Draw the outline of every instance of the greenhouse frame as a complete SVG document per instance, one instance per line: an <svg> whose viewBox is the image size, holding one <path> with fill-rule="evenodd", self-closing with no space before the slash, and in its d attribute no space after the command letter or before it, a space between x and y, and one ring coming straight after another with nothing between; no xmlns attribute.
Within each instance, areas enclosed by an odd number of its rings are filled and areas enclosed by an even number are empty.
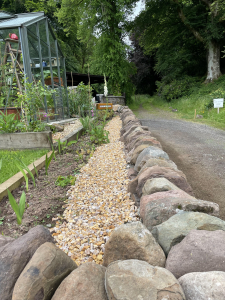
<svg viewBox="0 0 225 300"><path fill-rule="evenodd" d="M14 14L2 11L0 11L0 53L1 65L10 64L10 77L5 85L8 85L8 94L5 101L5 109L9 106L11 97L16 97L16 92L23 90L23 80L30 82L28 83L41 81L43 86L47 85L49 89L54 89L53 100L53 106L49 108L45 97L45 104L44 111L47 113L54 111L54 119L60 119L69 118L69 104L67 87L65 63L65 59L55 36L46 16L41 12Z"/></svg>

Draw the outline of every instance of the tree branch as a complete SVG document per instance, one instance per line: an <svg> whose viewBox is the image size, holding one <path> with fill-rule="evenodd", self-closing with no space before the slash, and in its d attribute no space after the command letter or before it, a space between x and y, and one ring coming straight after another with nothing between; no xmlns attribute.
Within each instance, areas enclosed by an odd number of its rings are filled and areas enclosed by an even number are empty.
<svg viewBox="0 0 225 300"><path fill-rule="evenodd" d="M196 38L198 40L203 43L204 43L204 39L203 38L198 31L193 28L189 23L188 25L188 21L181 8L180 9L179 0L171 0L178 5L178 14L180 18L183 23L193 34ZM204 1L209 1L207 0L201 0Z"/></svg>
<svg viewBox="0 0 225 300"><path fill-rule="evenodd" d="M206 0L200 0L205 3L207 7L211 10L211 5L212 3L210 1Z"/></svg>

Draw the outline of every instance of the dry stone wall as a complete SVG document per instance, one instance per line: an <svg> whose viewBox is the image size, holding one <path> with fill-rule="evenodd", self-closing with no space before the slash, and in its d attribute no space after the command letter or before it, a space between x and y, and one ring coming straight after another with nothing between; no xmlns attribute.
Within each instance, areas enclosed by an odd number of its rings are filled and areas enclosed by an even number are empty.
<svg viewBox="0 0 225 300"><path fill-rule="evenodd" d="M212 202L196 199L190 186L185 176L169 158L163 150L160 144L151 134L148 128L141 126L141 122L137 119L128 107L118 106L114 109L119 111L123 126L121 130L121 139L124 143L124 148L128 163L130 180L128 190L139 208L140 221L126 223L116 228L109 238L105 246L103 266L90 262L82 264L78 267L62 250L56 247L49 231L41 225L32 229L26 234L16 240L5 237L0 238L0 290L1 300L102 300L164 300L221 300L225 299L225 222L219 218L219 206Z"/></svg>

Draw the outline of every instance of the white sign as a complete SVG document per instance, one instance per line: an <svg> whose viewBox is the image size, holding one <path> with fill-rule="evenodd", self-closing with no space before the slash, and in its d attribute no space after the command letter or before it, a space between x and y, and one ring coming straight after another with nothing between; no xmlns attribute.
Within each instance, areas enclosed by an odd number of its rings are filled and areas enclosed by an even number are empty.
<svg viewBox="0 0 225 300"><path fill-rule="evenodd" d="M217 99L213 99L214 107L215 108L219 108L223 107L224 99L225 98L221 98Z"/></svg>

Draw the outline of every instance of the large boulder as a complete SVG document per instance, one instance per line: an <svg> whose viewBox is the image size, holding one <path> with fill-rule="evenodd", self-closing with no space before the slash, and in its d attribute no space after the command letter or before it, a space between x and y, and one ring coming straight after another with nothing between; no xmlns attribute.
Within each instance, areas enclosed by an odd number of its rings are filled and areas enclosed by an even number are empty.
<svg viewBox="0 0 225 300"><path fill-rule="evenodd" d="M106 293L104 284L105 278L105 274L106 268L93 262L88 262L81 265L68 276L65 278L56 291L51 300L108 300Z"/></svg>
<svg viewBox="0 0 225 300"><path fill-rule="evenodd" d="M120 131L120 134L121 136L126 132L133 126L141 126L141 122L138 120L133 121L132 123L128 124L127 125L122 127Z"/></svg>
<svg viewBox="0 0 225 300"><path fill-rule="evenodd" d="M180 243L176 245L170 250L166 263L166 267L169 271L173 273L176 278L179 278L187 273L198 272L220 271L225 272L225 232L221 230L212 231L200 230L192 230Z"/></svg>
<svg viewBox="0 0 225 300"><path fill-rule="evenodd" d="M149 202L158 200L159 199L165 199L167 202L167 199L172 198L179 198L192 199L196 199L193 197L181 190L172 190L170 191L162 192L158 192L150 195L142 196L140 200L140 211L145 210L145 207Z"/></svg>
<svg viewBox="0 0 225 300"><path fill-rule="evenodd" d="M213 216L207 214L196 212L183 212L173 216L166 221L156 226L151 230L154 236L163 249L166 254L167 255L172 247L178 243L182 241L182 240L190 231L195 229L212 231L219 230L225 230L225 221Z"/></svg>
<svg viewBox="0 0 225 300"><path fill-rule="evenodd" d="M150 146L154 146L159 148L163 148L162 147L159 141L158 142L155 138L148 136L144 136L139 139L138 137L138 139L134 141L133 147L136 148L140 145L144 145L145 144Z"/></svg>
<svg viewBox="0 0 225 300"><path fill-rule="evenodd" d="M127 115L124 119L123 117L122 122L123 126L127 125L127 124L132 122L138 120L134 114L131 114Z"/></svg>
<svg viewBox="0 0 225 300"><path fill-rule="evenodd" d="M136 149L135 148L132 154L131 163L131 164L135 165L135 163L137 159L137 158L142 151L146 148L150 146L147 144L143 144L139 145Z"/></svg>
<svg viewBox="0 0 225 300"><path fill-rule="evenodd" d="M0 282L1 300L11 300L12 296L13 288L18 278L25 267L35 252L40 246L46 242L54 242L54 240L50 233L48 229L41 225L38 225L30 230L24 235L0 248Z"/></svg>
<svg viewBox="0 0 225 300"><path fill-rule="evenodd" d="M0 247L1 247L9 243L10 243L16 239L6 236L0 235Z"/></svg>
<svg viewBox="0 0 225 300"><path fill-rule="evenodd" d="M104 258L103 265L107 266L114 261L119 260L136 259L145 261L154 266L164 267L165 263L165 254L152 235L141 222L133 222L122 225L113 231L110 237L105 246Z"/></svg>
<svg viewBox="0 0 225 300"><path fill-rule="evenodd" d="M118 261L114 262L108 266L106 273L105 283L108 299L113 300L132 300L136 299L145 300L161 300L165 299L172 300L185 300L185 296L179 283L171 273L165 269L160 267L154 267L149 265L146 261L133 260Z"/></svg>
<svg viewBox="0 0 225 300"><path fill-rule="evenodd" d="M38 298L42 300L49 300L53 295L55 291L66 276L67 277L77 267L76 263L61 250L52 243L46 242L37 249L33 256L20 275L15 285L13 293L12 300L32 300Z"/></svg>
<svg viewBox="0 0 225 300"><path fill-rule="evenodd" d="M138 197L141 197L143 188L145 183L148 179L164 177L175 185L182 190L191 195L193 194L192 188L191 188L186 179L186 176L180 171L168 168L156 166L148 168L147 168L133 180L129 183L128 188L128 192L135 193L136 193ZM139 156L147 149L146 147Z"/></svg>
<svg viewBox="0 0 225 300"><path fill-rule="evenodd" d="M186 300L221 300L225 298L225 272L215 271L209 272L197 272L186 274L179 278L178 280L185 294Z"/></svg>
<svg viewBox="0 0 225 300"><path fill-rule="evenodd" d="M125 144L126 145L126 149L129 151L135 147L135 144L142 140L146 138L151 140L154 145L155 142L157 148L159 143L156 138L152 137L150 131L145 131L137 133L139 132L134 133L134 131L129 137L129 138Z"/></svg>
<svg viewBox="0 0 225 300"><path fill-rule="evenodd" d="M143 196L152 194L158 192L162 192L172 190L180 190L178 187L171 182L165 178L161 177L163 178L156 178L148 179L145 183L142 189L142 194Z"/></svg>
<svg viewBox="0 0 225 300"><path fill-rule="evenodd" d="M140 170L146 162L147 160L151 158L155 158L169 160L169 155L168 157L167 153L160 149L156 147L151 146L142 151L138 157L135 165L135 169L136 171L140 171Z"/></svg>
<svg viewBox="0 0 225 300"><path fill-rule="evenodd" d="M219 217L219 208L218 204L212 202L200 200L193 198L176 198L167 197L151 201L145 202L145 205L142 205L142 200L140 206L140 215L142 219L144 224L150 232L153 228L153 227L158 225L166 221L171 217L176 214L182 211L187 211L200 212Z"/></svg>
<svg viewBox="0 0 225 300"><path fill-rule="evenodd" d="M132 126L123 134L121 138L123 138L124 141L126 141L130 134L135 131L148 131L148 127L144 126L138 126L134 125Z"/></svg>
<svg viewBox="0 0 225 300"><path fill-rule="evenodd" d="M161 167L168 167L172 169L177 170L177 166L176 165L173 161L159 158L152 158L148 159L140 170L138 170L140 175L146 168L155 166L157 165Z"/></svg>

